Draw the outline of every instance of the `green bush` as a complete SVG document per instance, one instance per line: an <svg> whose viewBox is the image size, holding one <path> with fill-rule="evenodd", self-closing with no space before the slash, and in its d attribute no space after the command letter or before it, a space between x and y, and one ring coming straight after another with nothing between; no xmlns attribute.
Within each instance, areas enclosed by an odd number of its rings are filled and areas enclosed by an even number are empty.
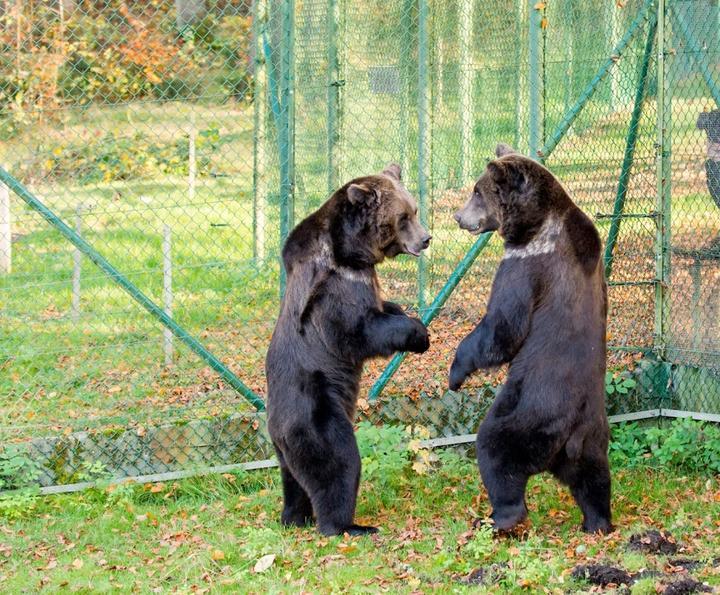
<svg viewBox="0 0 720 595"><path fill-rule="evenodd" d="M674 420L670 423L659 426L643 426L636 423L621 424L613 426L610 447L610 457L613 465L630 467L646 465L663 469L671 468L681 472L705 474L720 474L720 426L687 418Z"/></svg>
<svg viewBox="0 0 720 595"><path fill-rule="evenodd" d="M16 518L21 516L33 508L38 491L37 480L40 475L40 468L29 456L26 451L11 445L7 445L0 450L0 517Z"/></svg>
<svg viewBox="0 0 720 595"><path fill-rule="evenodd" d="M28 164L26 173L27 177L38 176L43 178L72 179L82 184L122 180L166 174L188 175L189 142L185 137L169 143L152 142L140 132L129 137L111 131L102 137L82 143L52 145L34 161ZM208 174L211 168L211 156L224 142L217 128L208 128L198 132L196 143L196 167L199 175Z"/></svg>

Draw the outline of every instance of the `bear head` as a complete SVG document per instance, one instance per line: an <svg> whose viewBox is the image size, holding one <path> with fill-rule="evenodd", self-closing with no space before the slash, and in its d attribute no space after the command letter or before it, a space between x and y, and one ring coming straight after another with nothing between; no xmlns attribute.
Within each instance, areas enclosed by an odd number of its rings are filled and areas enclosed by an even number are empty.
<svg viewBox="0 0 720 595"><path fill-rule="evenodd" d="M459 226L473 234L497 230L505 240L514 243L523 243L529 241L542 224L551 211L560 210L570 204L569 198L553 175L539 163L518 153L505 144L499 144L496 149L497 158L488 163L485 171L475 184L472 194L465 204L454 216Z"/></svg>
<svg viewBox="0 0 720 595"><path fill-rule="evenodd" d="M429 246L431 236L419 221L417 204L414 198L402 184L400 167L392 163L380 174L356 178L339 190L338 216L330 230L336 254L341 264L357 267L377 264L387 257L393 257L403 253L419 256L422 251Z"/></svg>

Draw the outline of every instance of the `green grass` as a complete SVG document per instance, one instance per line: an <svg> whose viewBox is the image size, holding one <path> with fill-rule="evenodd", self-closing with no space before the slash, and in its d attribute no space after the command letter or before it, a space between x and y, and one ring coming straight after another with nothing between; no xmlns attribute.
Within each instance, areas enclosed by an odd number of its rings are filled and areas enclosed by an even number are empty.
<svg viewBox="0 0 720 595"><path fill-rule="evenodd" d="M717 476L686 476L674 471L617 468L614 473L614 515L617 531L603 538L579 532L580 513L563 487L546 475L532 479L528 492L531 524L523 538L494 539L486 529L470 530L472 520L486 516L490 509L473 462L451 451L440 454L441 461L429 475L418 475L408 466L388 466L362 482L357 515L358 522L379 524L382 533L372 537L322 537L313 529L283 529L278 522L281 499L279 476L276 470L231 474L134 487L129 485L31 500L0 528L0 590L8 594L46 589L50 592L170 591L249 592L403 592L588 592L591 586L574 580L569 573L577 564L608 564L632 571L657 570L660 576L636 584L633 593L655 592L649 587L686 576L668 572L667 556L632 552L626 545L631 534L653 528L669 531L683 549L676 556L701 561L692 577L720 587L720 568L713 564L720 535L720 481ZM462 582L474 570L500 565L495 585L471 586ZM253 572L259 559L274 554L272 566L261 572Z"/></svg>

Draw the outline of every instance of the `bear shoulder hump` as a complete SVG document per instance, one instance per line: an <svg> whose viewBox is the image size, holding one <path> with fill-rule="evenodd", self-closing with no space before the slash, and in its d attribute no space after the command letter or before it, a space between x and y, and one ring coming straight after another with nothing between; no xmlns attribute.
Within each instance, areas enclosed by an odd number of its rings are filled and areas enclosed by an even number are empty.
<svg viewBox="0 0 720 595"><path fill-rule="evenodd" d="M595 271L600 257L601 249L601 243L599 235L595 226L588 216L578 207L574 206L568 210L564 221L567 234L574 254L585 274L590 275Z"/></svg>

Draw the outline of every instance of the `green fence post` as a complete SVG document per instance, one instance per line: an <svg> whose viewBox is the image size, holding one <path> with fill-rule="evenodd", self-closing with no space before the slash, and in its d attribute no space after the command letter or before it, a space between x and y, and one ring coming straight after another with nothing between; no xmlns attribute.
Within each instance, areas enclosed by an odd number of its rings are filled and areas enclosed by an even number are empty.
<svg viewBox="0 0 720 595"><path fill-rule="evenodd" d="M656 257L654 348L658 356L664 360L667 350L668 294L670 275L670 256L669 252L670 236L671 176L671 121L672 99L669 86L669 68L666 49L668 40L666 29L667 24L667 9L665 0L658 0L657 20L657 101L656 182L657 186L656 199L656 230L655 253Z"/></svg>
<svg viewBox="0 0 720 595"><path fill-rule="evenodd" d="M281 73L280 94L279 153L280 183L280 245L283 245L294 225L294 47L294 17L295 5L294 0L282 0L282 35L280 69ZM283 296L286 282L286 274L281 262L280 283L280 291Z"/></svg>
<svg viewBox="0 0 720 595"><path fill-rule="evenodd" d="M411 93L412 67L413 25L412 12L414 4L413 0L403 0L400 18L401 36L401 42L399 63L400 91L399 142L399 160L404 176L409 176L410 168L410 161L408 152L409 136L409 115L411 111Z"/></svg>
<svg viewBox="0 0 720 595"><path fill-rule="evenodd" d="M267 25L267 0L255 0L253 4L253 34L254 56L253 97L254 115L253 154L253 256L256 261L263 261L266 255L265 246L266 209L268 194L266 178L267 148L267 65L263 44L263 39Z"/></svg>
<svg viewBox="0 0 720 595"><path fill-rule="evenodd" d="M264 402L219 360L160 307L149 298L133 283L70 227L66 224L50 209L46 206L12 175L0 165L0 182L5 184L34 210L44 218L80 251L85 255L150 314L167 328L213 369L220 374L223 379L242 395L259 411L264 411Z"/></svg>
<svg viewBox="0 0 720 595"><path fill-rule="evenodd" d="M536 159L541 146L542 126L542 108L541 104L542 92L542 73L541 68L542 52L541 26L543 14L536 0L528 0L529 27L528 40L528 62L529 66L528 81L528 133L529 155Z"/></svg>
<svg viewBox="0 0 720 595"><path fill-rule="evenodd" d="M527 103L528 93L526 87L528 83L528 76L527 49L526 42L527 38L525 24L527 17L527 11L528 3L524 0L515 0L515 34L517 38L515 45L516 82L515 87L515 126L513 142L513 147L521 153L528 153L526 130L527 114Z"/></svg>
<svg viewBox="0 0 720 595"><path fill-rule="evenodd" d="M453 271L448 279L429 307L422 313L420 318L427 327L440 311L443 306L491 238L492 232L481 234ZM383 371L381 375L372 386L369 392L368 401L375 401L399 367L407 355L406 351L395 355Z"/></svg>
<svg viewBox="0 0 720 595"><path fill-rule="evenodd" d="M328 166L327 189L329 195L341 184L343 177L342 167L343 143L343 106L345 78L344 70L345 16L345 0L328 0L327 29L328 55L327 84L327 158Z"/></svg>
<svg viewBox="0 0 720 595"><path fill-rule="evenodd" d="M606 47L610 52L616 45L619 38L620 5L615 1L605 2L605 12L604 16L605 20ZM621 99L620 79L621 75L619 68L614 68L610 73L610 109L614 112L618 110Z"/></svg>
<svg viewBox="0 0 720 595"><path fill-rule="evenodd" d="M418 0L418 149L418 208L420 221L423 226L428 227L428 199L431 174L430 154L431 146L431 116L429 74L428 51L428 0ZM428 263L425 255L421 254L418 259L418 273L417 277L418 291L418 307L421 312L426 304L427 276Z"/></svg>
<svg viewBox="0 0 720 595"><path fill-rule="evenodd" d="M605 266L605 276L609 279L612 270L614 249L616 244L619 232L621 219L624 208L635 151L640 119L642 114L648 73L657 26L657 18L653 17L650 22L635 94L633 109L627 135L624 157L621 169L611 222L606 243L604 258Z"/></svg>
<svg viewBox="0 0 720 595"><path fill-rule="evenodd" d="M459 7L459 29L458 36L461 41L460 71L459 75L460 125L461 155L460 184L465 185L469 180L472 174L472 142L475 122L473 116L474 100L474 65L472 60L473 34L474 0L461 0Z"/></svg>

